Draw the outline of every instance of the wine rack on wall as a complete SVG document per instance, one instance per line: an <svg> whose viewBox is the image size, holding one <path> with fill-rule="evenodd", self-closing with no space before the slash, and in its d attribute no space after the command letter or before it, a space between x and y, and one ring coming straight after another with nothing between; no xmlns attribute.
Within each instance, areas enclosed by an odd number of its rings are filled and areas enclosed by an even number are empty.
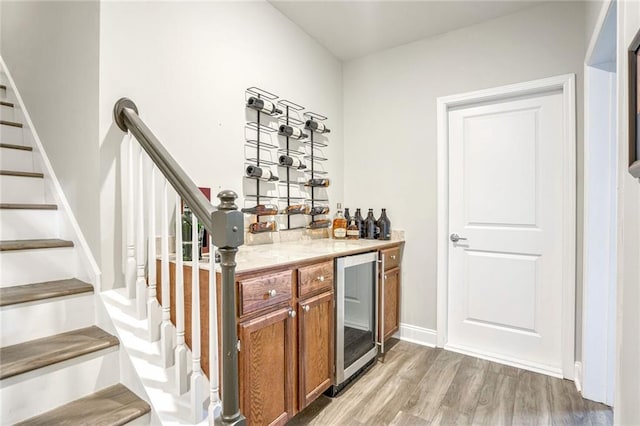
<svg viewBox="0 0 640 426"><path fill-rule="evenodd" d="M311 112L303 112L305 107L286 99L279 99L277 95L257 87L249 87L245 93L248 120L245 126L245 185L244 183L245 207L241 210L250 216L249 232L256 233L309 228L320 228L329 226L328 218L318 221L317 217L329 213L328 204L327 186L315 187L308 185L320 176L328 180L325 166L327 159L322 150L328 143L325 135L302 127L311 120L327 120L324 116Z"/></svg>

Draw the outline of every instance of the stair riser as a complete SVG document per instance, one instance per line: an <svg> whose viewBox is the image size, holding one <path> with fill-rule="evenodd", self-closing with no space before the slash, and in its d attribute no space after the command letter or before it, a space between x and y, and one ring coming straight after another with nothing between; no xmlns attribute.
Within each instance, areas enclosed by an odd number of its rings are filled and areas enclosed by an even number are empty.
<svg viewBox="0 0 640 426"><path fill-rule="evenodd" d="M0 201L4 203L45 203L45 192L44 179L40 178L36 178L0 175Z"/></svg>
<svg viewBox="0 0 640 426"><path fill-rule="evenodd" d="M94 313L94 293L84 293L86 294L62 297L8 306L0 308L0 325L2 333L0 340L0 345L4 347L81 328L88 327L94 324L95 320Z"/></svg>
<svg viewBox="0 0 640 426"><path fill-rule="evenodd" d="M119 382L119 353L116 347L23 374L6 379L1 382L0 397L1 412L0 424L11 424L35 416Z"/></svg>
<svg viewBox="0 0 640 426"><path fill-rule="evenodd" d="M20 210L2 209L0 212L0 240L40 239L60 237L59 232L59 222L60 212L57 210Z"/></svg>
<svg viewBox="0 0 640 426"><path fill-rule="evenodd" d="M78 276L77 257L76 248L72 247L66 248L59 248L32 250L28 250L6 251L0 252L0 266L2 273L0 276L0 287L6 287L37 282L51 281L65 279Z"/></svg>
<svg viewBox="0 0 640 426"><path fill-rule="evenodd" d="M15 109L16 108L7 106L1 105L0 106L0 119L5 120L12 121L16 121L15 118Z"/></svg>
<svg viewBox="0 0 640 426"><path fill-rule="evenodd" d="M12 126L4 125L0 125L0 142L5 143L12 144L16 144L20 145L23 144L23 132L27 129Z"/></svg>
<svg viewBox="0 0 640 426"><path fill-rule="evenodd" d="M32 152L18 149L0 148L0 169L5 170L35 172L34 163L34 156Z"/></svg>

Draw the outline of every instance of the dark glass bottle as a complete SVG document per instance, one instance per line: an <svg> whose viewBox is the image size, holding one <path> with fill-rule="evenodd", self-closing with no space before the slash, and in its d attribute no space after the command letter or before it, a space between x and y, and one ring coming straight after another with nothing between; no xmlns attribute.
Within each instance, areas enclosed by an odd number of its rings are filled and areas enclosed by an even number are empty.
<svg viewBox="0 0 640 426"><path fill-rule="evenodd" d="M379 234L378 239L383 240L391 240L391 224L389 219L386 213L386 208L383 208L381 215L378 221Z"/></svg>
<svg viewBox="0 0 640 426"><path fill-rule="evenodd" d="M364 227L364 219L361 214L361 209L357 207L356 211L355 216L354 215L359 231L359 237L361 238L365 238Z"/></svg>
<svg viewBox="0 0 640 426"><path fill-rule="evenodd" d="M344 211L344 216L347 221L347 224L350 224L351 214L350 216L349 208L345 208Z"/></svg>
<svg viewBox="0 0 640 426"><path fill-rule="evenodd" d="M306 138L309 136L308 135L302 132L299 128L291 126L285 125L280 125L278 132L280 135L295 139L301 139Z"/></svg>
<svg viewBox="0 0 640 426"><path fill-rule="evenodd" d="M368 215L367 216L364 222L365 239L375 239L376 225L376 221L373 214L373 209L369 209Z"/></svg>
<svg viewBox="0 0 640 426"><path fill-rule="evenodd" d="M282 110L278 109L273 103L268 100L255 97L251 96L247 101L247 107L251 108L260 112L272 115L275 114L282 114Z"/></svg>
<svg viewBox="0 0 640 426"><path fill-rule="evenodd" d="M305 123L305 129L319 133L328 133L331 131L323 123L312 120L307 120Z"/></svg>
<svg viewBox="0 0 640 426"><path fill-rule="evenodd" d="M185 204L183 209L182 220L182 255L184 261L192 261L192 223L193 225L192 217L192 213L189 207Z"/></svg>
<svg viewBox="0 0 640 426"><path fill-rule="evenodd" d="M268 168L262 168L257 166L249 165L246 169L246 175L252 178L256 178L268 181L277 181L280 179L272 173Z"/></svg>

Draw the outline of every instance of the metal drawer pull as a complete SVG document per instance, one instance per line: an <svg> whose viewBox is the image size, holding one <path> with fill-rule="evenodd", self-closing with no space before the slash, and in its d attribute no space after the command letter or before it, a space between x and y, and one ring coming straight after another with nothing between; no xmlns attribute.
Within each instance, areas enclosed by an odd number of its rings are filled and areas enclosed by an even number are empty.
<svg viewBox="0 0 640 426"><path fill-rule="evenodd" d="M325 281L325 277L322 275L318 277L317 280L321 282L324 282Z"/></svg>
<svg viewBox="0 0 640 426"><path fill-rule="evenodd" d="M392 260L395 260L396 259L396 255L392 255L390 256Z"/></svg>
<svg viewBox="0 0 640 426"><path fill-rule="evenodd" d="M268 291L268 296L271 297L275 297L277 293L275 289L272 289Z"/></svg>
<svg viewBox="0 0 640 426"><path fill-rule="evenodd" d="M304 305L303 308L304 312L309 312L310 308L309 305Z"/></svg>
<svg viewBox="0 0 640 426"><path fill-rule="evenodd" d="M385 279L387 279L387 275L385 273L384 278Z"/></svg>
<svg viewBox="0 0 640 426"><path fill-rule="evenodd" d="M295 311L290 309L288 312L289 317L294 318L296 317L296 313Z"/></svg>

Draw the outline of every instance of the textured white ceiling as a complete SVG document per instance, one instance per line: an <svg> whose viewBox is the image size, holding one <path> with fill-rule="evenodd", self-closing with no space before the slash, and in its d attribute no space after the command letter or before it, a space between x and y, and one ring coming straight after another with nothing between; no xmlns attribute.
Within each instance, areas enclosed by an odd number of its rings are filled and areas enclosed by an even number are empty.
<svg viewBox="0 0 640 426"><path fill-rule="evenodd" d="M279 0L268 0L271 4L308 33L337 57L343 60L348 60L375 52L446 32L512 13L545 2L543 1L485 1L481 0L469 1L400 1L396 0L378 1L356 0L351 1Z"/></svg>

